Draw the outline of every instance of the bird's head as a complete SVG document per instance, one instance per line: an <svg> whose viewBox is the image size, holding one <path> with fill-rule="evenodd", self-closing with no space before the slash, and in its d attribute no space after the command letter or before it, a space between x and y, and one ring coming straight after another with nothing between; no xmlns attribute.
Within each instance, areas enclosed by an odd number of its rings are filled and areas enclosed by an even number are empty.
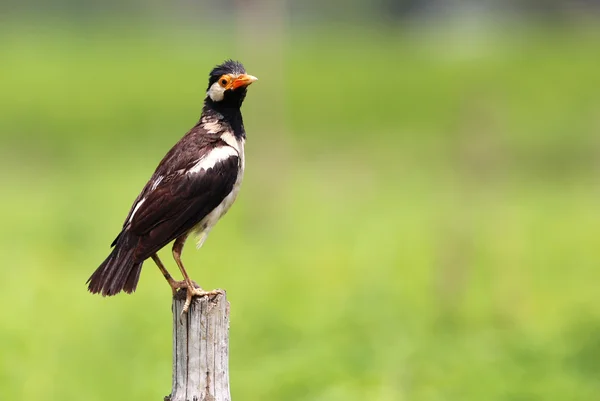
<svg viewBox="0 0 600 401"><path fill-rule="evenodd" d="M211 72L209 78L209 82L207 90L207 100L209 99L216 104L224 106L240 107L246 95L247 87L258 79L246 73L244 66L238 61L228 60L223 63L215 67Z"/></svg>

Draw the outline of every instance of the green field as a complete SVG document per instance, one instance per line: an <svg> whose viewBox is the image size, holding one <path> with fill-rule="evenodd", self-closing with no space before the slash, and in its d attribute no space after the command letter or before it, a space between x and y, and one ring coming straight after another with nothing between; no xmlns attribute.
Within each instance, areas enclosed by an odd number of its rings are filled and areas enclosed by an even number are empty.
<svg viewBox="0 0 600 401"><path fill-rule="evenodd" d="M387 28L334 26L313 32L291 30L280 41L258 37L246 42L232 35L209 43L200 39L211 31L161 30L115 25L89 27L13 24L0 27L0 167L2 182L0 243L3 267L0 291L0 400L159 400L171 390L171 292L154 265L146 264L137 293L105 299L86 293L85 281L106 255L134 199L167 149L198 119L209 69L227 57L239 57L260 81L251 87L243 110L248 133L246 178L239 199L198 253L190 243L183 255L192 277L205 288L226 288L231 305L230 373L233 400L389 401L594 400L600 395L600 90L600 31L588 27L519 29L467 38L450 34L419 35L412 31ZM177 272L168 249L161 253L169 271Z"/></svg>

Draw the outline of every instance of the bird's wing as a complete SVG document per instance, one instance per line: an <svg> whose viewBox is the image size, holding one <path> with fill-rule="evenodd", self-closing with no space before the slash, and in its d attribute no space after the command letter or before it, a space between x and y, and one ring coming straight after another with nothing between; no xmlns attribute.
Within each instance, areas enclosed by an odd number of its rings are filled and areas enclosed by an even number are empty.
<svg viewBox="0 0 600 401"><path fill-rule="evenodd" d="M137 199L124 226L124 231L134 234L139 238L135 256L137 260L144 260L173 240L190 230L223 201L232 190L238 174L240 160L235 149L228 146L219 146L204 150L203 155L192 163L186 163L185 167L174 171L164 176L155 174Z"/></svg>

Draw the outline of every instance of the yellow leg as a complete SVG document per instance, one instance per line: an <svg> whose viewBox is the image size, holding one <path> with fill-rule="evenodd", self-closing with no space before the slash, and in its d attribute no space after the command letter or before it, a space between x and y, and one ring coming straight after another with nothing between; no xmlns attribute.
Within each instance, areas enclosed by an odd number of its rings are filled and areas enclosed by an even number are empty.
<svg viewBox="0 0 600 401"><path fill-rule="evenodd" d="M219 289L210 291L205 291L194 283L189 277L185 269L181 260L181 255L183 247L188 235L186 234L181 236L175 240L172 251L174 258L184 278L187 292L185 304L182 310L182 315L188 311L193 296L203 296L224 294L224 291Z"/></svg>
<svg viewBox="0 0 600 401"><path fill-rule="evenodd" d="M162 262L159 258L157 254L152 254L152 259L156 264L163 275L172 289L173 294L174 296L179 288L186 288L187 284L186 281L178 281L174 280L164 266Z"/></svg>

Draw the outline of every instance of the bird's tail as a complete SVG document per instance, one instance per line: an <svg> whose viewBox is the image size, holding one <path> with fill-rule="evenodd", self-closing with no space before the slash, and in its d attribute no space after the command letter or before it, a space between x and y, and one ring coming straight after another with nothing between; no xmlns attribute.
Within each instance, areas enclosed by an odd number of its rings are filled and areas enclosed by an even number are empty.
<svg viewBox="0 0 600 401"><path fill-rule="evenodd" d="M137 243L137 238L127 233L121 233L115 241L114 248L110 254L102 264L97 269L88 280L88 290L92 293L100 293L104 296L110 296L115 295L121 291L128 293L135 291L139 278L143 261L139 262L135 260L134 254Z"/></svg>

